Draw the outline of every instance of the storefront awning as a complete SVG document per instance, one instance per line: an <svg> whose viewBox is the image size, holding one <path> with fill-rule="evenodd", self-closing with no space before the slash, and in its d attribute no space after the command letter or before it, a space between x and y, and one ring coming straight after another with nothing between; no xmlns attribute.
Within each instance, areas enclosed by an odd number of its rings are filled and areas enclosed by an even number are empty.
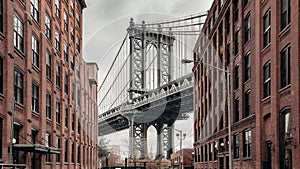
<svg viewBox="0 0 300 169"><path fill-rule="evenodd" d="M53 147L49 147L44 145L38 144L14 144L13 146L14 150L22 151L27 152L32 152L46 154L58 154L60 153L60 149Z"/></svg>

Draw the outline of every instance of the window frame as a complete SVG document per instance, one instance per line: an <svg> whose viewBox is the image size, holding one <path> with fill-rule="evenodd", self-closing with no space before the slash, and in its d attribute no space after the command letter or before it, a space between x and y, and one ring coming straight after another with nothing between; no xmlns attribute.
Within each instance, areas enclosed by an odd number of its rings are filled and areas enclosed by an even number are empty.
<svg viewBox="0 0 300 169"><path fill-rule="evenodd" d="M248 81L251 77L251 52L249 52L245 55L244 60L244 82Z"/></svg>
<svg viewBox="0 0 300 169"><path fill-rule="evenodd" d="M244 118L245 118L251 115L251 91L250 89L248 90L244 93Z"/></svg>
<svg viewBox="0 0 300 169"><path fill-rule="evenodd" d="M51 20L50 16L46 13L45 14L45 34L48 39L51 40Z"/></svg>
<svg viewBox="0 0 300 169"><path fill-rule="evenodd" d="M55 16L58 18L60 18L60 0L55 0Z"/></svg>
<svg viewBox="0 0 300 169"><path fill-rule="evenodd" d="M243 158L251 158L251 154L252 140L252 131L251 129L247 129L243 131Z"/></svg>
<svg viewBox="0 0 300 169"><path fill-rule="evenodd" d="M62 148L61 147L61 138L58 136L56 136L56 144L58 149ZM56 154L56 163L60 163L61 162L60 155L61 154Z"/></svg>
<svg viewBox="0 0 300 169"><path fill-rule="evenodd" d="M18 15L14 14L14 47L19 51L23 53L24 51L24 24Z"/></svg>
<svg viewBox="0 0 300 169"><path fill-rule="evenodd" d="M38 113L39 115L39 86L35 83L33 81L32 86L32 103L31 108L34 113Z"/></svg>
<svg viewBox="0 0 300 169"><path fill-rule="evenodd" d="M271 42L271 9L269 8L265 13L263 17L263 46L264 48L268 46Z"/></svg>
<svg viewBox="0 0 300 169"><path fill-rule="evenodd" d="M60 44L60 34L58 30L59 29L55 29L55 50L56 48L57 52L60 52L60 47L61 49Z"/></svg>
<svg viewBox="0 0 300 169"><path fill-rule="evenodd" d="M56 123L60 125L61 123L61 104L57 99L56 104Z"/></svg>
<svg viewBox="0 0 300 169"><path fill-rule="evenodd" d="M57 61L56 66L56 87L61 88L61 67L59 63Z"/></svg>
<svg viewBox="0 0 300 169"><path fill-rule="evenodd" d="M235 109L234 114L234 122L238 122L240 118L240 114L239 116L240 112L240 109L239 111L240 106L239 105L240 101L238 97L236 100L235 98L234 105L234 111Z"/></svg>
<svg viewBox="0 0 300 169"><path fill-rule="evenodd" d="M32 64L38 68L39 66L39 49L40 51L39 47L39 43L38 38L34 35L32 35Z"/></svg>
<svg viewBox="0 0 300 169"><path fill-rule="evenodd" d="M24 84L24 76L21 72L16 69L14 71L14 96L16 103L18 103L22 105L23 105L24 101L24 90L23 92Z"/></svg>
<svg viewBox="0 0 300 169"><path fill-rule="evenodd" d="M40 11L39 13L40 7L40 1L38 0L30 0L30 13L33 19L38 23L39 23L39 15Z"/></svg>
<svg viewBox="0 0 300 169"><path fill-rule="evenodd" d="M52 79L51 74L52 76L52 60L50 52L47 50L46 53L46 75L47 79L51 80Z"/></svg>
<svg viewBox="0 0 300 169"><path fill-rule="evenodd" d="M251 38L251 16L250 11L246 16L244 20L244 44L248 42Z"/></svg>
<svg viewBox="0 0 300 169"><path fill-rule="evenodd" d="M233 159L239 159L240 157L240 144L239 146L240 142L239 137L239 133L235 133L233 136Z"/></svg>
<svg viewBox="0 0 300 169"><path fill-rule="evenodd" d="M52 104L51 99L51 95L48 91L46 94L46 118L48 119L52 119L52 117L51 114L52 116L51 111L51 102Z"/></svg>
<svg viewBox="0 0 300 169"><path fill-rule="evenodd" d="M290 23L291 21L291 7L290 0L281 0L281 9L280 14L281 22L280 20L281 24L281 30L285 29Z"/></svg>
<svg viewBox="0 0 300 169"><path fill-rule="evenodd" d="M0 56L0 94L3 94L4 85L3 81L4 71L3 67L4 67L3 63L4 59Z"/></svg>
<svg viewBox="0 0 300 169"><path fill-rule="evenodd" d="M264 64L263 69L263 98L269 97L271 94L271 61L268 61ZM267 71L269 72L266 72Z"/></svg>
<svg viewBox="0 0 300 169"><path fill-rule="evenodd" d="M239 70L239 64L236 64L234 68L234 88L236 91L239 87L239 73L240 75Z"/></svg>
<svg viewBox="0 0 300 169"><path fill-rule="evenodd" d="M290 56L291 48L289 43L288 45L284 47L280 53L280 66L281 88L283 88L291 84L291 71Z"/></svg>

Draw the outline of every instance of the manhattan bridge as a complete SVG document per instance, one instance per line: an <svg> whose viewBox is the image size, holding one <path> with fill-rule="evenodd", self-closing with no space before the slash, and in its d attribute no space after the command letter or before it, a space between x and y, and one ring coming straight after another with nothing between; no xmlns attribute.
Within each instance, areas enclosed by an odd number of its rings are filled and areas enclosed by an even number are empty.
<svg viewBox="0 0 300 169"><path fill-rule="evenodd" d="M163 152L167 152L166 158L170 158L174 148L174 122L177 120L184 120L188 118L193 110L193 89L192 64L182 64L182 60L193 59L193 48L200 34L202 26L206 17L206 13L201 13L180 18L154 23L147 23L144 21L137 23L131 18L127 29L127 33L121 45L116 54L112 64L100 87L98 92L100 96L99 111L98 135L104 135L123 130L129 129L129 159L137 158L144 159L148 157L147 146L147 130L151 125L157 130L157 143L156 158L163 158Z"/></svg>

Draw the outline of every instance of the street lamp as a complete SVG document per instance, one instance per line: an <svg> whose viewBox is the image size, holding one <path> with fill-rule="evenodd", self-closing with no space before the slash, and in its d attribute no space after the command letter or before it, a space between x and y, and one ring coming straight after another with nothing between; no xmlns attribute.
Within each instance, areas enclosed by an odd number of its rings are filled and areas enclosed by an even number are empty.
<svg viewBox="0 0 300 169"><path fill-rule="evenodd" d="M227 101L228 115L228 134L229 150L228 148L229 154L229 169L232 169L232 157L231 150L232 152L231 145L231 121L230 116L231 118L230 105L230 90L229 92L230 87L230 83L229 79L230 73L228 69L223 69L210 64L206 63L202 61L192 60L186 59L182 59L181 62L182 64L191 63L197 63L196 67L197 66L200 64L203 64L207 66L215 69L225 73L226 74L225 78L227 85L227 95L228 103Z"/></svg>
<svg viewBox="0 0 300 169"><path fill-rule="evenodd" d="M182 130L179 130L174 128L174 130L177 130L175 131L180 132L176 134L177 137L180 142L180 164L179 162L180 166L180 169L182 169L183 157L182 145L182 141L186 138L186 133L182 133Z"/></svg>

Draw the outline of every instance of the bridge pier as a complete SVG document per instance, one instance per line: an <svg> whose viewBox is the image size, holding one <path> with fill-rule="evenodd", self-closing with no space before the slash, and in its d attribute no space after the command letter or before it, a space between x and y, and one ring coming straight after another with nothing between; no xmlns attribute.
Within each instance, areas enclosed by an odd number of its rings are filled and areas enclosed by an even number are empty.
<svg viewBox="0 0 300 169"><path fill-rule="evenodd" d="M161 123L157 123L155 126L155 127L157 131L157 144L156 159L163 158L171 159L170 158L171 154L173 153L174 143L174 127L173 123L167 123L169 124ZM163 154L164 154L165 151L167 153L165 157Z"/></svg>

